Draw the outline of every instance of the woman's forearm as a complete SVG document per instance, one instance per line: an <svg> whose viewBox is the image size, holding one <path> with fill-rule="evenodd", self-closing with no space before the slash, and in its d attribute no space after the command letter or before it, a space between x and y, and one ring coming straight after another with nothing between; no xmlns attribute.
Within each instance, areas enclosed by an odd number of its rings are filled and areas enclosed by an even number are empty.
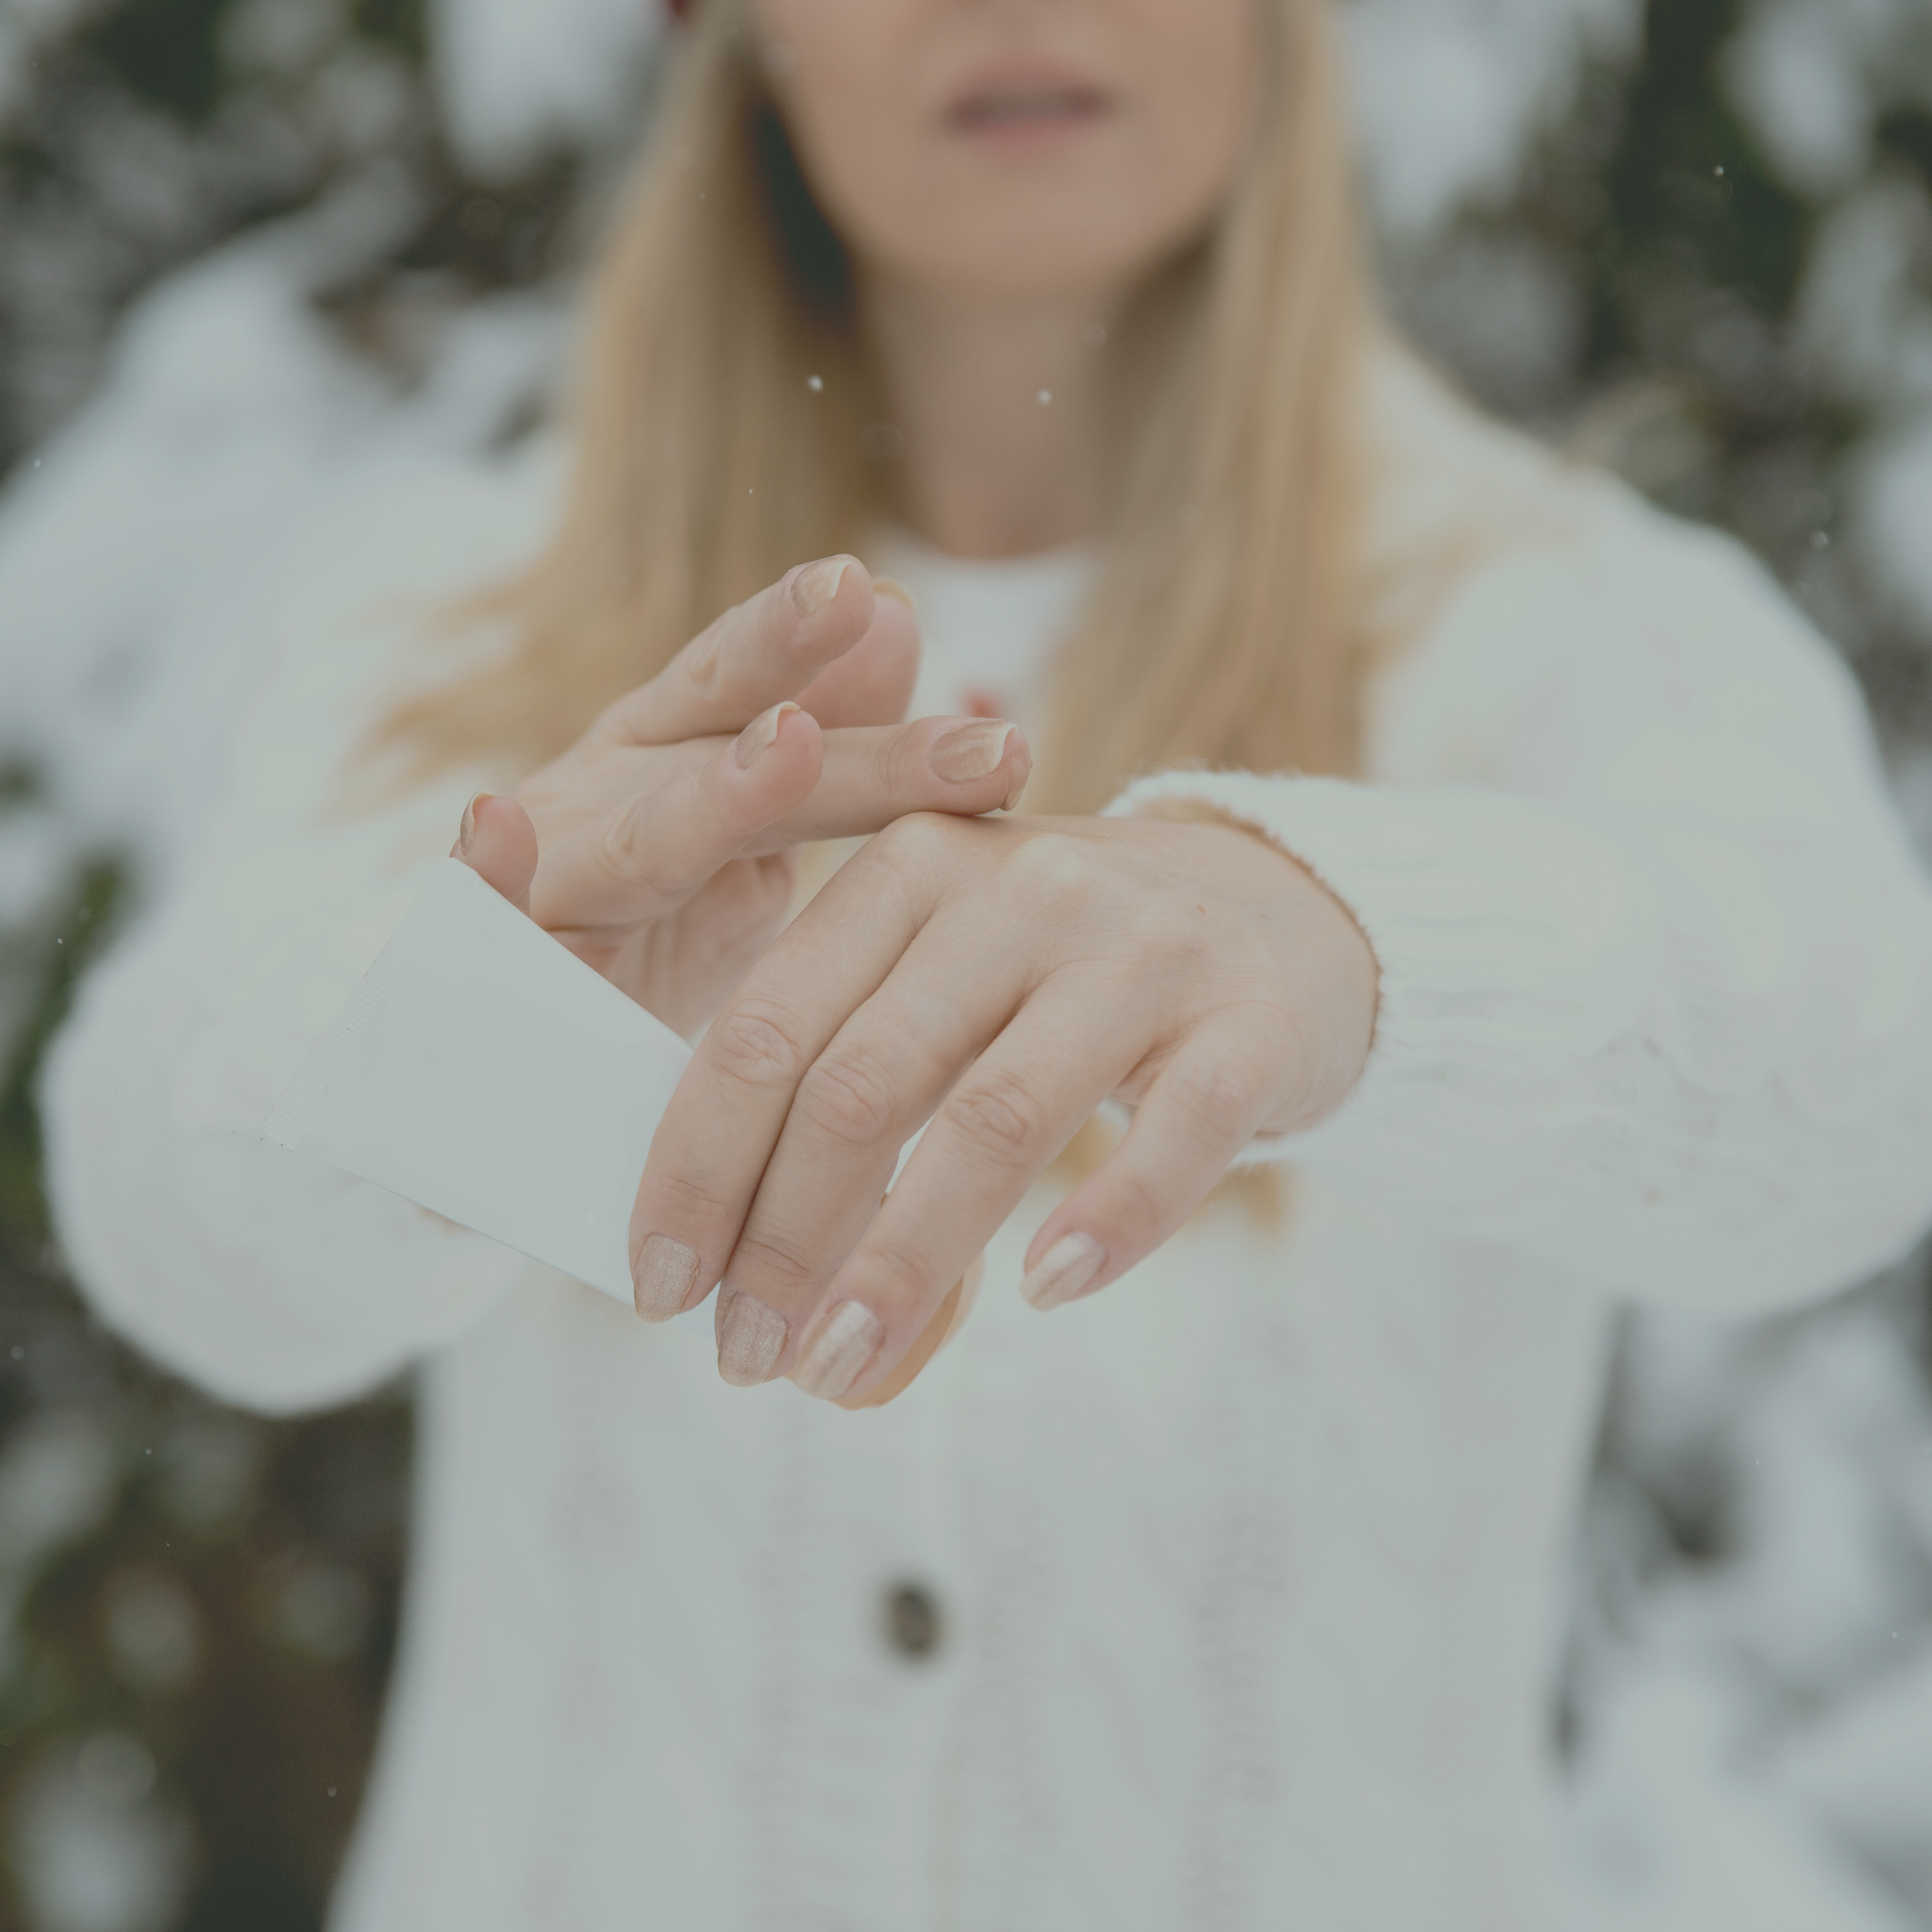
<svg viewBox="0 0 1932 1932"><path fill-rule="evenodd" d="M78 1278L106 1319L158 1359L234 1402L277 1411L352 1397L472 1324L530 1263L393 1196L267 1142L258 1131L280 1090L372 959L413 891L407 867L385 874L371 848L393 830L376 826L284 848L205 878L92 976L49 1063L42 1094L50 1194L61 1240Z"/></svg>
<svg viewBox="0 0 1932 1932"><path fill-rule="evenodd" d="M1251 1148L1250 1158L1291 1158L1468 1236L1532 1252L1620 1291L1711 1307L1759 1307L1827 1291L1894 1257L1932 1215L1932 895L1904 844L1850 679L1770 588L1716 545L1637 525L1548 572L1515 564L1468 599L1404 702L1409 728L1437 736L1439 768L1491 782L1372 786L1301 777L1172 774L1133 788L1122 809L1190 798L1262 828L1312 868L1357 913L1381 961L1380 1014L1368 1069L1343 1108L1313 1131ZM1506 719L1483 739L1459 736L1458 706Z"/></svg>

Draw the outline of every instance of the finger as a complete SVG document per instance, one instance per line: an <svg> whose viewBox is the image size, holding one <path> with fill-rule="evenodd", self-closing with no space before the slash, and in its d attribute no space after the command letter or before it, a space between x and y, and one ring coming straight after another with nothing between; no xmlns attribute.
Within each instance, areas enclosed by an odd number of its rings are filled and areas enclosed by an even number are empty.
<svg viewBox="0 0 1932 1932"><path fill-rule="evenodd" d="M927 919L948 862L927 819L902 819L848 862L772 945L739 992L706 1030L657 1130L634 1204L631 1247L638 1309L646 1319L664 1320L722 1278L762 1173L782 1130L799 1082L846 1019L880 985ZM736 1380L767 1380L776 1353L747 1333ZM773 1313L766 1331L783 1341L784 1322Z"/></svg>
<svg viewBox="0 0 1932 1932"><path fill-rule="evenodd" d="M875 608L871 577L856 558L838 556L795 568L772 586L724 613L683 648L660 675L608 706L587 736L597 742L652 746L736 732L777 702L795 698L826 666L856 645L872 625Z"/></svg>
<svg viewBox="0 0 1932 1932"><path fill-rule="evenodd" d="M798 694L798 702L826 728L894 724L905 718L916 683L920 662L920 628L908 593L891 578L874 578L874 604L872 623L858 642L824 669Z"/></svg>
<svg viewBox="0 0 1932 1932"><path fill-rule="evenodd" d="M905 1391L936 1356L948 1346L963 1327L977 1298L984 1273L984 1256L975 1258L965 1274L942 1300L927 1326L893 1370L873 1387L865 1396L841 1398L839 1406L853 1410L882 1407Z"/></svg>
<svg viewBox="0 0 1932 1932"><path fill-rule="evenodd" d="M606 812L553 835L534 894L537 918L551 930L591 930L662 916L679 906L731 859L770 856L809 841L870 835L908 815L928 811L973 817L1017 803L1031 772L1031 753L1023 731L1003 721L936 717L902 726L848 728L820 740L815 721L790 700L753 721L732 744L698 741L649 754L658 767L671 758L671 774Z"/></svg>
<svg viewBox="0 0 1932 1932"><path fill-rule="evenodd" d="M1047 1218L1030 1246L1022 1291L1036 1308L1050 1309L1106 1287L1170 1238L1200 1208L1267 1116L1268 1093L1261 1075L1270 1057L1257 1051L1251 1028L1224 1020L1191 1038L1158 1076L1138 1108L1130 1130L1111 1155Z"/></svg>
<svg viewBox="0 0 1932 1932"><path fill-rule="evenodd" d="M738 1324L763 1342L782 1327L790 1341L802 1335L840 1266L866 1234L905 1144L932 1115L982 1048L1005 1027L1023 995L1009 942L964 929L965 920L941 915L920 932L878 988L855 1009L802 1075L770 1157L754 1178L755 1195L724 1269L724 1279L743 1304ZM730 1380L759 1357L726 1349L720 1368ZM767 1373L788 1373L799 1357L789 1347ZM934 1290L934 1302L957 1277L975 1248Z"/></svg>
<svg viewBox="0 0 1932 1932"><path fill-rule="evenodd" d="M827 1400L862 1399L888 1378L919 1337L944 1294L1095 1108L1139 1063L1153 1016L1138 1009L1141 995L1124 978L1103 990L1084 975L1048 983L959 1080L921 1139L904 1173L851 1256L836 1273L786 1368L798 1388Z"/></svg>
<svg viewBox="0 0 1932 1932"><path fill-rule="evenodd" d="M646 917L661 917L684 902L774 819L799 807L810 794L823 768L823 738L815 720L789 701L770 708L724 744L677 747L690 755L663 783L568 831L549 849L534 897L534 916L548 927L582 929L633 924Z"/></svg>
<svg viewBox="0 0 1932 1932"><path fill-rule="evenodd" d="M1033 758L1024 731L1006 721L936 716L900 726L834 730L825 734L823 774L808 798L749 841L746 853L759 854L810 841L869 835L909 814L925 811L973 816L1015 806L1030 776Z"/></svg>
<svg viewBox="0 0 1932 1932"><path fill-rule="evenodd" d="M890 1374L875 1384L864 1397L844 1399L838 1405L853 1411L884 1406L898 1396L959 1333L976 1303L984 1274L984 1255L974 1258L962 1277L948 1291L924 1331ZM733 1295L730 1290L720 1288L714 1324L719 1344L723 1347Z"/></svg>
<svg viewBox="0 0 1932 1932"><path fill-rule="evenodd" d="M537 869L539 850L535 828L525 808L513 798L487 793L477 793L466 807L457 841L450 854L468 865L522 912L530 913L530 886Z"/></svg>

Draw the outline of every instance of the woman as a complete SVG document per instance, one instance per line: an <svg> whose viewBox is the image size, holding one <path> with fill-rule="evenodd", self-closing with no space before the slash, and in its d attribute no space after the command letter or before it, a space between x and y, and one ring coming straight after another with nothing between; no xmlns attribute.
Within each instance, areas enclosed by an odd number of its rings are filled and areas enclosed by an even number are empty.
<svg viewBox="0 0 1932 1932"><path fill-rule="evenodd" d="M1841 667L1742 556L1471 416L1374 329L1355 229L1325 0L701 0L592 300L565 484L546 456L468 479L387 530L376 560L308 606L241 741L230 810L189 890L91 985L46 1090L55 1202L77 1270L125 1330L222 1393L273 1409L338 1399L423 1360L418 1543L393 1710L336 1922L341 1928L673 1925L1545 1928L1558 1922L1548 1713L1570 1517L1590 1445L1614 1296L1755 1310L1822 1293L1898 1255L1932 1212L1932 907L1887 805L1865 719ZM721 1288L717 1363L521 1258L249 1137L396 920L461 809L460 856L639 1001L705 1039L641 1177L633 1229L639 1312L653 1323ZM472 653L452 663L368 615L373 591L475 589ZM876 831L782 932L796 844ZM909 581L925 622L914 713L912 617L858 555ZM983 1248L990 1289L963 1327L953 1285ZM882 1208L903 1141L932 1121Z"/></svg>

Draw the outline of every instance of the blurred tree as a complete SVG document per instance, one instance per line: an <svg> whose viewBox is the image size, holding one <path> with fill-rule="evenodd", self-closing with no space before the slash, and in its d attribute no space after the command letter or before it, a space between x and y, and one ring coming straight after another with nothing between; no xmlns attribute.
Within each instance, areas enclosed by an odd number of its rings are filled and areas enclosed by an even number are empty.
<svg viewBox="0 0 1932 1932"><path fill-rule="evenodd" d="M317 1926L361 1791L392 1650L407 1530L409 1411L405 1389L326 1416L275 1423L232 1411L162 1374L99 1327L61 1276L42 1199L32 1091L40 1057L124 899L125 867L105 852L84 861L65 901L23 924L0 902L0 1924L76 1932L308 1932ZM443 152L422 72L426 46L421 0L125 0L71 9L67 29L42 41L10 117L0 110L0 471L38 444L92 390L122 313L155 280L229 237L301 208L359 172L386 169L408 215L384 256L330 286L323 309L356 351L411 381L421 351L406 323L432 284L446 306L552 275L578 175L569 157L489 184L468 180ZM17 758L0 772L0 834L50 808L39 773Z"/></svg>

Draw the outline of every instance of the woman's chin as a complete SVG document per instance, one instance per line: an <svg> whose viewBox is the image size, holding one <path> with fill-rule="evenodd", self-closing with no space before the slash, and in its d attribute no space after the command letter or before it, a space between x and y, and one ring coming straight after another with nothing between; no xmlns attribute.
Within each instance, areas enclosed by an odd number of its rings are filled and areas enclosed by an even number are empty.
<svg viewBox="0 0 1932 1932"><path fill-rule="evenodd" d="M916 285L965 303L1017 304L1063 300L1085 295L1104 303L1110 293L1132 287L1169 252L1164 248L1150 256L1140 235L1124 242L1072 222L1042 224L1037 203L1028 221L1017 219L1005 228L992 224L967 239L949 238L937 246L923 242L910 249L893 249L877 266Z"/></svg>

